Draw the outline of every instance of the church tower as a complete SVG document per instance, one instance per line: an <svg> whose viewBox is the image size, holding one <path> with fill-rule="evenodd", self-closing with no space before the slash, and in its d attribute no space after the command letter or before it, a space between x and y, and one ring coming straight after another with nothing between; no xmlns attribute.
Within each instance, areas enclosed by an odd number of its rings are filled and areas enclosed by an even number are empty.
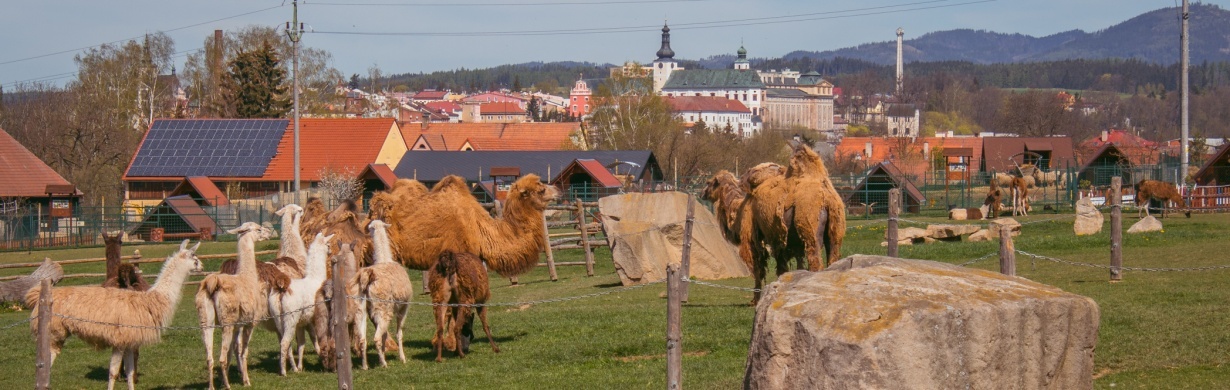
<svg viewBox="0 0 1230 390"><path fill-rule="evenodd" d="M662 40L661 47L657 52L657 59L653 61L653 87L655 93L660 93L665 84L673 71L682 69L678 65L673 59L674 53L670 46L670 28L664 23L662 30Z"/></svg>
<svg viewBox="0 0 1230 390"><path fill-rule="evenodd" d="M745 48L741 45L737 52L737 58L734 64L734 69L739 70L750 70L750 64L747 58L747 52Z"/></svg>

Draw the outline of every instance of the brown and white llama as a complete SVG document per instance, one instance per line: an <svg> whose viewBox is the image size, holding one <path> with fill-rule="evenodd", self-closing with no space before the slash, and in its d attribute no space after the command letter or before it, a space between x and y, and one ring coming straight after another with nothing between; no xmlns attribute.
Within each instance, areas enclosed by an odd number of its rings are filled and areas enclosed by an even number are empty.
<svg viewBox="0 0 1230 390"><path fill-rule="evenodd" d="M1172 183L1162 181L1145 179L1133 185L1136 192L1135 202L1137 206L1146 217L1150 215L1149 204L1155 200L1162 202L1162 218L1165 218L1166 211L1169 207L1168 203L1172 202L1184 208L1184 213L1187 218L1191 218L1191 213L1187 203L1180 194L1176 186Z"/></svg>
<svg viewBox="0 0 1230 390"><path fill-rule="evenodd" d="M498 353L499 349L492 337L487 320L487 306L484 305L490 297L490 293L486 269L478 256L467 253L454 253L446 250L428 271L430 289L434 306L436 329L432 342L437 354L436 361L442 362L442 350L447 349L454 350L459 356L464 358L472 334L473 316L476 310L482 323L483 329L494 352Z"/></svg>
<svg viewBox="0 0 1230 390"><path fill-rule="evenodd" d="M274 213L281 217L280 245L278 257L269 262L261 262L257 264L259 277L265 287L285 289L291 280L302 278L304 273L306 254L306 247L304 241L300 236L300 225L303 214L303 209L295 204L288 204ZM235 274L237 267L237 263L235 259L224 261L220 269L220 273Z"/></svg>
<svg viewBox="0 0 1230 390"><path fill-rule="evenodd" d="M257 321L263 320L268 312L265 292L257 275L255 249L255 243L271 237L271 231L254 222L247 222L227 232L239 235L237 247L238 262L236 275L217 273L209 275L202 281L195 297L195 301L207 356L209 388L214 388L213 336L215 327L222 327L222 338L218 359L225 388L230 388L228 372L230 351L234 342L237 354L236 361L244 386L250 385L247 363L249 341Z"/></svg>
<svg viewBox="0 0 1230 390"><path fill-rule="evenodd" d="M373 220L368 224L372 239L373 265L359 269L355 277L360 296L365 299L361 307L375 327L373 338L378 353L381 366L387 368L386 353L390 347L397 349L399 359L403 364L406 360L403 346L403 325L413 293L411 281L404 267L394 259L387 231L388 224L380 220ZM366 324L357 327L362 359L362 368L367 369Z"/></svg>
<svg viewBox="0 0 1230 390"><path fill-rule="evenodd" d="M316 292L325 280L329 241L334 237L317 234L307 253L306 265L303 278L292 280L289 287L283 290L273 289L268 296L268 306L269 316L273 321L280 339L279 361L280 375L286 376L286 362L289 356L294 372L303 370L303 358L306 328L310 325L316 305L314 300ZM297 361L291 348L292 337L296 342L298 355ZM298 237L288 238L298 241Z"/></svg>
<svg viewBox="0 0 1230 390"><path fill-rule="evenodd" d="M984 201L983 207L989 211L983 214L988 219L994 219L999 218L1002 210L1003 203L1004 191L1000 185L998 178L993 178L990 182L990 184L987 195ZM1011 186L1011 180L1007 183Z"/></svg>
<svg viewBox="0 0 1230 390"><path fill-rule="evenodd" d="M107 388L111 390L120 374L121 360L124 366L129 390L134 388L135 373L134 355L137 348L160 342L162 329L171 325L188 273L201 270L201 264L195 253L200 244L188 248L189 240L184 240L176 253L167 258L154 285L146 291L88 286L56 287L52 289L53 314L49 324L51 343L51 361L53 365L68 336L75 335L86 343L98 349L110 347L112 351ZM25 303L35 309L31 311L31 332L36 333L39 326L37 302L42 288L36 285L25 296Z"/></svg>
<svg viewBox="0 0 1230 390"><path fill-rule="evenodd" d="M1029 186L1025 179L1020 177L1018 177L1013 179L1010 189L1010 193L1012 201L1012 216L1022 215L1023 216L1028 216L1028 212L1032 208L1029 204Z"/></svg>

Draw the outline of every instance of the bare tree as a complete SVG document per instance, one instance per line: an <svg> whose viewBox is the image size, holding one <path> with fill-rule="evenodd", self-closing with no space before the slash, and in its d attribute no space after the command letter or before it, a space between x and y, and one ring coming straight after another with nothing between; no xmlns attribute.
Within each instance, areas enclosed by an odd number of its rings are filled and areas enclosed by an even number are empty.
<svg viewBox="0 0 1230 390"><path fill-rule="evenodd" d="M346 200L357 200L362 196L363 188L363 182L353 168L347 168L339 170L329 167L325 167L319 172L320 176L320 188L325 195L327 203L335 205Z"/></svg>

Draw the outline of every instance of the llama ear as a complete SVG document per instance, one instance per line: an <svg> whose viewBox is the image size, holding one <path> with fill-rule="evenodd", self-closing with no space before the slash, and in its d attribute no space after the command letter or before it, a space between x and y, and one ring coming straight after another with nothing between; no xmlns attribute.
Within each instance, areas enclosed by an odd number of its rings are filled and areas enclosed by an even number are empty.
<svg viewBox="0 0 1230 390"><path fill-rule="evenodd" d="M186 250L187 248L187 246L190 241L190 239L186 239L184 240L183 240L180 247L180 251Z"/></svg>
<svg viewBox="0 0 1230 390"><path fill-rule="evenodd" d="M195 253L198 249L201 244L201 242L199 241L191 248L191 252Z"/></svg>

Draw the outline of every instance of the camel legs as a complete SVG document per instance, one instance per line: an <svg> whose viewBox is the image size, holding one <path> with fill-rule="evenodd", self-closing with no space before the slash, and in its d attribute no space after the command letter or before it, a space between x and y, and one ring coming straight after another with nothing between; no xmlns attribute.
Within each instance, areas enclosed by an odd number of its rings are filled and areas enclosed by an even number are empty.
<svg viewBox="0 0 1230 390"><path fill-rule="evenodd" d="M822 208L819 213L813 234L810 240L804 240L805 246L805 252L808 262L808 270L814 272L819 271L827 266L832 259L828 258L825 249L828 248L826 241L828 226L828 209Z"/></svg>
<svg viewBox="0 0 1230 390"><path fill-rule="evenodd" d="M483 329L494 352L498 353L500 351L498 347L494 342L492 335L489 329L487 318L487 306L481 306L477 308L479 318L480 318L483 328Z"/></svg>

